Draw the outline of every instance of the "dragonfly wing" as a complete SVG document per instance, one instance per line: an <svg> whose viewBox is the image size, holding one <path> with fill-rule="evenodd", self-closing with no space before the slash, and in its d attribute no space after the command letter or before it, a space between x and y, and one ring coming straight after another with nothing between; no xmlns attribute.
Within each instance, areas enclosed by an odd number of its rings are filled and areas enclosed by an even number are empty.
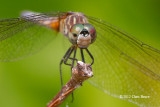
<svg viewBox="0 0 160 107"><path fill-rule="evenodd" d="M94 44L90 46L89 49L92 53L95 59L95 62L93 66L94 78L90 80L91 84L101 89L105 92L111 95L134 103L141 106L160 106L160 96L156 96L160 94L160 51L153 48L145 44L119 29L101 20L91 17L88 16L88 20L95 28L97 32L97 39ZM143 96L149 96L149 98L143 98ZM140 98L134 98L134 96L138 96Z"/></svg>
<svg viewBox="0 0 160 107"><path fill-rule="evenodd" d="M53 12L51 13L45 13L35 14L24 16L19 18L9 19L0 20L0 61L12 61L20 59L25 57L26 56L31 55L39 50L43 47L47 45L49 42L53 40L56 34L53 29L49 28L49 27L46 22L47 20L51 21L50 20L54 21L54 18L56 21L56 17L62 15L62 13L58 12ZM49 15L51 16L46 16L46 14ZM43 23L44 22L46 23Z"/></svg>

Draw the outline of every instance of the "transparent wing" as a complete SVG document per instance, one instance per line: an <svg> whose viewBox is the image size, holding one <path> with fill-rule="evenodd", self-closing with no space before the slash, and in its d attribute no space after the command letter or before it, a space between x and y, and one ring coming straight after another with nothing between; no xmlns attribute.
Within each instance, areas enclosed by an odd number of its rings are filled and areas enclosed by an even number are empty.
<svg viewBox="0 0 160 107"><path fill-rule="evenodd" d="M105 22L101 20L91 17L88 16L88 20L95 28L97 32L97 39L89 48L90 51L93 55L95 59L95 62L93 66L94 78L90 80L91 84L103 90L104 92L116 97L129 101L141 106L151 106L156 107L160 106L160 95L159 97L160 91L160 51L157 50L147 45L136 39L130 35ZM144 96L149 96L149 99L148 97L144 98L142 97ZM136 99L135 96L139 96Z"/></svg>
<svg viewBox="0 0 160 107"><path fill-rule="evenodd" d="M63 15L65 13L57 12L51 12L49 13L37 13L25 16L19 18L9 19L0 20L0 61L11 61L20 59L24 57L32 54L36 52L46 45L52 40L53 40L56 34L53 30L54 29L50 29L47 25L41 23L45 22L43 21L48 21L52 20L52 21L56 20L56 18Z"/></svg>

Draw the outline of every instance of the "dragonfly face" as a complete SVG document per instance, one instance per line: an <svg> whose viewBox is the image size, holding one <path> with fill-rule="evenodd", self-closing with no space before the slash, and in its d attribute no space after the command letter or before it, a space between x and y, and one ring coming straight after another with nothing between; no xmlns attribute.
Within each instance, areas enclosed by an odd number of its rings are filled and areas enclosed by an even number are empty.
<svg viewBox="0 0 160 107"><path fill-rule="evenodd" d="M89 45L95 41L96 37L96 31L94 27L90 24L88 23L87 19L83 13L77 12L68 12L65 17L62 18L58 21L60 22L59 27L61 29L59 29L61 33L62 33L66 36L67 36L69 40L73 45L77 45L78 47L83 49L88 47ZM53 29L55 29L54 26ZM54 21L53 23L55 23Z"/></svg>
<svg viewBox="0 0 160 107"><path fill-rule="evenodd" d="M70 30L68 38L71 43L78 46L80 48L87 48L90 44L94 42L96 38L96 31L94 27L90 24L86 23L88 24L78 24L72 25L74 26L70 28L72 29Z"/></svg>

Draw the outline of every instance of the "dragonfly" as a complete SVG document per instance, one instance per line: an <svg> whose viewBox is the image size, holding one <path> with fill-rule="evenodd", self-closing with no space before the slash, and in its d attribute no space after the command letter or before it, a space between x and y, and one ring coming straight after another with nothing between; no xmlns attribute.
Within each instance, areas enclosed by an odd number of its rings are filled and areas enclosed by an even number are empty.
<svg viewBox="0 0 160 107"><path fill-rule="evenodd" d="M69 48L66 52L62 58L60 62L60 74L62 78L62 70L61 68L62 64L68 65L72 68L74 66L74 62L78 60L88 63L92 66L94 73L94 78L90 79L89 82L96 87L103 91L103 92L115 97L134 103L140 106L160 106L160 55L160 51L142 42L131 35L112 25L100 19L90 16L84 14L79 12L61 12L57 11L51 12L39 13L27 11L24 11L19 18L1 19L0 22L0 61L15 61L21 59L25 57L33 54L37 52L44 47L56 37L60 33L67 41L67 45ZM76 52L79 48L80 53L79 57ZM61 83L63 87L63 81L61 78ZM67 62L71 59L71 63Z"/></svg>

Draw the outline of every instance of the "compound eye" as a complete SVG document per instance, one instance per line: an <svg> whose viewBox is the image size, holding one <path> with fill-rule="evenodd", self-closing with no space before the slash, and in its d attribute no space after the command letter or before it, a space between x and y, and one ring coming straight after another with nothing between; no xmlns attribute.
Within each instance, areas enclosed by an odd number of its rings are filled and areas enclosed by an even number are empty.
<svg viewBox="0 0 160 107"><path fill-rule="evenodd" d="M79 33L82 31L84 26L81 24L76 24L72 26L70 30L70 32L69 39L72 44L76 44Z"/></svg>
<svg viewBox="0 0 160 107"><path fill-rule="evenodd" d="M89 33L91 37L91 43L92 43L96 40L96 36L97 37L95 28L90 24L86 23L88 24L84 24L84 29L88 30Z"/></svg>
<svg viewBox="0 0 160 107"><path fill-rule="evenodd" d="M76 24L72 26L70 32L72 33L76 33L76 34L80 33L83 29L84 26L81 24Z"/></svg>

